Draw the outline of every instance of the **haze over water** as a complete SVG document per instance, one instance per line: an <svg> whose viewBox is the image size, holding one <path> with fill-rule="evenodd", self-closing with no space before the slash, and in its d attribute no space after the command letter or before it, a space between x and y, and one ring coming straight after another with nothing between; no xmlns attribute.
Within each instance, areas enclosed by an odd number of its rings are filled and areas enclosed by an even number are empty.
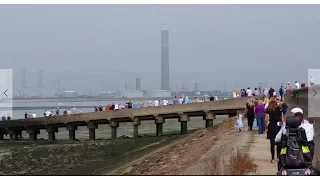
<svg viewBox="0 0 320 180"><path fill-rule="evenodd" d="M175 90L176 84L185 85L189 90L193 89L193 85L197 80L200 90L217 89L227 83L226 90L231 91L237 88L257 87L259 82L265 83L277 89L282 82L307 81L307 69L320 67L318 48L320 44L320 37L318 33L320 29L320 5L315 5L0 5L0 21L2 25L0 32L0 57L1 67L13 69L15 95L22 86L22 70L26 69L26 82L27 90L30 95L35 95L35 91L38 87L38 71L42 70L43 74L42 81L45 88L44 95L53 95L57 89L56 81L59 76L61 83L61 90L75 90L82 94L89 94L96 95L103 91L123 90L126 80L129 85L129 89L134 89L135 78L140 76L142 89L160 89L160 31L163 25L167 25L170 35L170 87ZM262 66L272 65L272 73ZM294 73L286 72L293 69ZM302 70L297 71L297 67Z"/></svg>

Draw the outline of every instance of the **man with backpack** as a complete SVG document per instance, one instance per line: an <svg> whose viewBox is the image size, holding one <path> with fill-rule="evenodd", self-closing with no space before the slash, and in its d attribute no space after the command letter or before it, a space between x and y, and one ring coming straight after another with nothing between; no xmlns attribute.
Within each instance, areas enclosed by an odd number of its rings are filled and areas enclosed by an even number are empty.
<svg viewBox="0 0 320 180"><path fill-rule="evenodd" d="M303 118L303 112L301 108L295 108L290 111L294 113L294 117L289 117L291 122L287 122L287 124L283 124L275 139L275 140L281 147L281 151L279 159L280 160L278 164L278 171L281 167L288 168L305 168L311 165L314 152L314 141L313 143L314 130L313 125Z"/></svg>

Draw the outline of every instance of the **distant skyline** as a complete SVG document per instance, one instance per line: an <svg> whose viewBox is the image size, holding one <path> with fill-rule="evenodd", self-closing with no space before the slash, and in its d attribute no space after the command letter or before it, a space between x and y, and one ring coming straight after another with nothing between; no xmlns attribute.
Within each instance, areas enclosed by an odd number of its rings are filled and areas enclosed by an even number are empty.
<svg viewBox="0 0 320 180"><path fill-rule="evenodd" d="M22 87L22 70L26 69L26 82L28 91L33 93L38 86L38 70L43 72L43 84L46 90L46 95L53 95L57 89L57 78L60 77L60 90L76 90L81 94L87 92L97 94L104 89L109 92L118 89L124 89L125 82L131 83L131 89L135 89L135 81L137 77L141 78L141 89L160 89L161 81L161 62L160 31L166 24L170 32L170 84L171 90L176 91L176 84L183 84L190 89L194 89L194 83L198 82L200 90L222 89L225 81L227 90L231 91L237 88L258 87L259 82L268 82L268 86L278 89L281 82L308 81L307 69L316 69L320 67L320 54L318 50L320 46L320 5L314 5L0 5L0 56L1 68L8 68L13 69L13 78L14 94Z"/></svg>

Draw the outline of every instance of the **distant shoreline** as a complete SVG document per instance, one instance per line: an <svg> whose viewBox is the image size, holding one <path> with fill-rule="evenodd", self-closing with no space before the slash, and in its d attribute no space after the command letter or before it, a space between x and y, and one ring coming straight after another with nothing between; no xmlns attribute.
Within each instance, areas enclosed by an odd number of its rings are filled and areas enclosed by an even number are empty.
<svg viewBox="0 0 320 180"><path fill-rule="evenodd" d="M27 99L15 99L14 98L13 103L21 103L38 102L77 102L94 101L118 101L135 100L140 100L157 99L155 98L144 97L142 98L51 98ZM167 99L171 99L173 97L171 97ZM165 98L160 98L163 99Z"/></svg>
<svg viewBox="0 0 320 180"><path fill-rule="evenodd" d="M153 99L151 100L158 99L170 99L170 100L174 98L174 96L172 97L149 97L131 98L48 98L30 99L13 99L13 103L21 103L40 102L76 102L95 101L116 101L114 102L121 101L131 100L136 101L146 100ZM189 99L194 99L195 97L199 97L200 100L203 96L199 95L201 96L189 96ZM220 97L221 100L224 97Z"/></svg>

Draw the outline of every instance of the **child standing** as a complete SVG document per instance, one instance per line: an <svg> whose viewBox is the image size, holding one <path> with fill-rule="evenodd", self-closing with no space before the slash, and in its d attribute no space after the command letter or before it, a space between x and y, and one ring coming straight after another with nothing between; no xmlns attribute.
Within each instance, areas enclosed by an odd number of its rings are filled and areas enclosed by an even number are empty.
<svg viewBox="0 0 320 180"><path fill-rule="evenodd" d="M236 120L237 118L237 124L238 132L241 132L241 128L243 128L242 117L242 115L239 110L237 113Z"/></svg>

